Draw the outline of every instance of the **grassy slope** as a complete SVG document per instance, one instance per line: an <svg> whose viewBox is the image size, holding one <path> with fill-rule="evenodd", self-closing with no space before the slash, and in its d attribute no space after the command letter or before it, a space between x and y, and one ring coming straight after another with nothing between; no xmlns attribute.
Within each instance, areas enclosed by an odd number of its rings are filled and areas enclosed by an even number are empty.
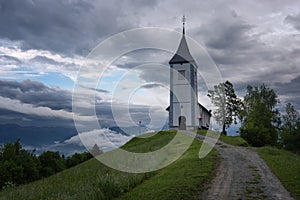
<svg viewBox="0 0 300 200"><path fill-rule="evenodd" d="M220 140L228 144L235 146L249 146L247 142L242 138L239 136L230 136L220 135L219 140ZM209 131L207 134L207 130L200 130L196 133L206 136L204 135L207 135L214 138L218 137L220 133L215 131Z"/></svg>
<svg viewBox="0 0 300 200"><path fill-rule="evenodd" d="M269 147L260 147L262 148L258 148L259 155L263 158L274 173L281 181L285 188L293 195L295 199L300 199L300 156L291 152L280 149Z"/></svg>
<svg viewBox="0 0 300 200"><path fill-rule="evenodd" d="M198 157L199 150L202 143L198 141L194 141L190 149L179 159L175 162L169 166L159 171L154 177L135 188L130 192L123 195L120 199L137 200L142 199L197 199L201 198L201 194L204 190L203 184L207 181L212 177L212 172L214 168L214 164L218 159L217 151L213 150L205 159L200 160Z"/></svg>
<svg viewBox="0 0 300 200"><path fill-rule="evenodd" d="M133 174L116 171L105 166L96 160L92 159L86 162L57 174L48 178L15 188L8 188L0 193L0 199L109 199L121 196L121 199L145 199L146 194L148 198L157 199L191 199L201 192L201 186L211 175L215 161L217 160L217 155L216 151L211 152L208 157L202 160L198 159L198 153L201 143L195 140L190 149L179 159L174 163L163 169L155 172L142 174ZM139 152L146 152L158 149L168 143L174 137L175 133L168 131L157 134L150 138L143 139L134 138L122 148L132 151Z"/></svg>
<svg viewBox="0 0 300 200"><path fill-rule="evenodd" d="M72 168L59 173L55 175L45 179L41 180L22 186L15 188L10 188L0 193L0 199L37 199L62 199L99 199L103 196L105 196L105 192L100 191L99 186L100 188L101 181L107 184L113 183L113 181L108 182L107 180L112 177L117 177L121 183L125 184L130 182L126 180L129 180L140 182L145 178L142 174L135 175L119 172L108 168L100 163L96 159L92 159L88 161ZM106 190L110 190L109 185Z"/></svg>
<svg viewBox="0 0 300 200"><path fill-rule="evenodd" d="M247 142L242 138L239 136L227 136L221 135L220 140L228 144L235 146L242 146L246 147L249 146Z"/></svg>

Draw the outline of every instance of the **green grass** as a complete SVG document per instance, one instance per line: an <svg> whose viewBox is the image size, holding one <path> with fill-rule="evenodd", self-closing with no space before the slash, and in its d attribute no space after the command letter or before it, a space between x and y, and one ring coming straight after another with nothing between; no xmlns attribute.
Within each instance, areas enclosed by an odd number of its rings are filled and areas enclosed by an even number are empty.
<svg viewBox="0 0 300 200"><path fill-rule="evenodd" d="M203 135L205 136L208 132L208 136L214 138L219 137L219 140L224 142L225 143L235 146L242 146L246 147L249 146L247 142L242 138L239 136L227 136L223 135L216 131L211 131L207 132L207 130L199 130L198 129L197 134ZM220 138L219 136L220 134Z"/></svg>
<svg viewBox="0 0 300 200"><path fill-rule="evenodd" d="M154 200L159 199L163 200L166 199L170 199L174 200L179 199L201 199L201 194L206 188L202 185L212 177L212 173L215 166L214 164L218 159L218 153L214 150L204 159L199 160L198 156L199 150L202 143L198 141L194 141L188 151L179 159L175 162L169 166L159 171L154 177L138 186L130 192L124 195L119 199L126 200L131 200L150 199Z"/></svg>
<svg viewBox="0 0 300 200"><path fill-rule="evenodd" d="M0 199L32 199L36 200L41 199L62 199L60 200L69 199L105 199L101 197L118 196L123 191L129 190L136 185L140 183L147 178L148 174L131 174L117 171L108 168L95 159L92 159L88 161L72 168L59 173L53 176L22 186L15 188L8 188L0 193Z"/></svg>
<svg viewBox="0 0 300 200"><path fill-rule="evenodd" d="M123 146L121 148L132 152L141 153L149 152L157 150L166 145L173 139L176 133L176 131L161 131L155 134L151 133L143 134L144 138L140 138L136 137L131 139L130 142L127 143ZM153 137L146 137L147 135L151 136Z"/></svg>
<svg viewBox="0 0 300 200"><path fill-rule="evenodd" d="M235 146L243 146L245 147L249 146L247 142L242 138L239 136L227 136L221 135L220 140L224 142L225 143Z"/></svg>
<svg viewBox="0 0 300 200"><path fill-rule="evenodd" d="M300 199L300 156L291 152L284 150L271 147L262 147L257 149L257 150L259 154L266 162L273 172L280 180L284 186L292 195L295 199Z"/></svg>
<svg viewBox="0 0 300 200"><path fill-rule="evenodd" d="M205 159L199 160L198 154L201 143L195 140L186 153L179 159L167 167L155 172L143 173L137 174L121 172L107 167L95 159L90 160L74 167L47 178L25 185L14 188L8 188L0 192L0 200L5 199L59 199L92 199L115 199L119 197L121 199L188 199L199 198L200 194L203 190L202 184L212 176L214 166L219 157L214 149ZM174 138L175 132L171 131L158 132L154 137L144 138L134 138L122 147L133 152L147 152L156 150L165 145Z"/></svg>

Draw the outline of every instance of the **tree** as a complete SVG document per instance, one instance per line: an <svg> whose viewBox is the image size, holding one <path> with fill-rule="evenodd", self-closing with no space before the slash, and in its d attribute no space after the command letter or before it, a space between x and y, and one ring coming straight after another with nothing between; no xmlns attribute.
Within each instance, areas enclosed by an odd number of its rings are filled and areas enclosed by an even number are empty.
<svg viewBox="0 0 300 200"><path fill-rule="evenodd" d="M21 149L20 153L19 154L19 158L17 158L16 162L18 165L23 167L23 179L25 183L31 182L40 178L39 173L40 167L40 163L37 157L34 153L34 151L24 150L26 149Z"/></svg>
<svg viewBox="0 0 300 200"><path fill-rule="evenodd" d="M81 154L77 153L74 154L66 159L66 167L69 168L74 166L80 163L81 163Z"/></svg>
<svg viewBox="0 0 300 200"><path fill-rule="evenodd" d="M28 151L23 149L21 144L19 140L14 143L8 143L1 147L0 152L0 189L4 187L7 183L8 184L18 185L30 182L39 178L39 164L38 160L33 151Z"/></svg>
<svg viewBox="0 0 300 200"><path fill-rule="evenodd" d="M297 124L299 121L299 114L292 104L290 103L289 102L286 106L286 114L282 116L283 120L283 124L284 123L282 127L282 131L287 134L290 135L296 134L297 128Z"/></svg>
<svg viewBox="0 0 300 200"><path fill-rule="evenodd" d="M68 157L65 161L64 156L60 156L59 152L50 152L52 151L43 152L38 158L35 154L35 152L33 149L32 151L23 149L21 144L19 140L14 143L7 143L0 147L0 190L8 186L15 186L26 183L34 181L42 177L46 177L56 173L65 169L66 164L69 167L73 166L92 158L92 156L89 152L77 153L70 157ZM93 148L95 152L101 153L101 151L97 145Z"/></svg>
<svg viewBox="0 0 300 200"><path fill-rule="evenodd" d="M283 120L283 124L281 128L281 138L284 148L288 149L293 151L300 152L300 117L298 112L297 111L291 103L288 103L286 106L286 114L282 116Z"/></svg>
<svg viewBox="0 0 300 200"><path fill-rule="evenodd" d="M264 85L258 87L247 86L247 93L244 99L243 105L244 105L240 118L242 123L240 130L241 136L250 144L254 146L274 145L277 143L278 137L279 123L280 125L279 111L275 108L278 102L277 96L273 89L268 88Z"/></svg>
<svg viewBox="0 0 300 200"><path fill-rule="evenodd" d="M240 109L241 105L241 101L236 95L232 84L228 81L224 82L226 83L221 83L218 85L214 86L214 90L209 90L207 95L211 98L211 102L218 108L214 111L214 116L217 122L221 127L222 125L222 133L226 135L226 128L229 128L232 123L237 123L238 116Z"/></svg>
<svg viewBox="0 0 300 200"><path fill-rule="evenodd" d="M45 151L47 152L43 152L39 157L39 160L41 164L41 166L40 175L43 177L47 177L63 170L64 168L65 170L65 164L64 159L60 156L59 152Z"/></svg>
<svg viewBox="0 0 300 200"><path fill-rule="evenodd" d="M69 168L79 164L92 158L94 156L90 155L92 154L88 152L84 152L82 153L76 153L66 159L66 167Z"/></svg>

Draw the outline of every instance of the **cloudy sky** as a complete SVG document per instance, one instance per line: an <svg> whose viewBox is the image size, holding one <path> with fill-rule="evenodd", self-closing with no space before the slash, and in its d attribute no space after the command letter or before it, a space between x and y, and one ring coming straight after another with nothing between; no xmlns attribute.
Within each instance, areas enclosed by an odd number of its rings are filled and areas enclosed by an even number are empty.
<svg viewBox="0 0 300 200"><path fill-rule="evenodd" d="M118 125L113 118L113 113L117 112L118 122L125 127L133 127L132 131L137 133L138 129L133 129L141 120L145 130L153 130L165 126L167 114L164 109L168 106L168 68L155 68L161 66L167 66L172 54L160 50L144 49L123 55L113 62L102 77L102 81L94 88L96 112L101 128L90 125L91 116L83 110L95 103L85 99L83 94L78 113L72 113L72 95L78 73L90 52L100 43L121 32L135 28L156 27L165 28L181 32L182 27L181 20L183 14L187 17L186 34L202 45L218 67L223 80L230 80L234 85L238 95L243 96L247 85L259 85L264 83L275 90L279 96L281 109L287 102L292 102L299 111L300 107L300 2L293 0L240 1L236 0L196 1L162 0L158 1L138 0L91 0L69 0L65 1L55 0L50 1L42 0L0 0L0 143L20 138L26 146L39 149L59 149L66 145L70 151L83 146L78 138L73 119L73 114L86 127L82 129L82 138L103 133L111 134L117 144L121 144L131 136L114 136L114 132L102 129ZM208 108L213 108L206 96L207 90L205 82L199 77L199 101ZM138 83L139 87L123 102L120 94L116 99L115 91L123 91ZM150 39L157 42L163 42L159 35L153 34ZM125 113L130 106L130 120Z"/></svg>

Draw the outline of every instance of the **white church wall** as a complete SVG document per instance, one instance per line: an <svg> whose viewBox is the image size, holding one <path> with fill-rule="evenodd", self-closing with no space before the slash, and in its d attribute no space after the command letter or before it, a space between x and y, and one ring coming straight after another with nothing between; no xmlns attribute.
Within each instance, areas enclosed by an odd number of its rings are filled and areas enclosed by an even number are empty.
<svg viewBox="0 0 300 200"><path fill-rule="evenodd" d="M191 117L190 112L191 114L191 108L190 103L174 103L173 106L173 126L179 126L179 118L180 116L184 116L186 119L186 125L189 126L191 125Z"/></svg>
<svg viewBox="0 0 300 200"><path fill-rule="evenodd" d="M190 87L187 85L173 85L173 92L176 97L175 102L191 102L191 94Z"/></svg>
<svg viewBox="0 0 300 200"><path fill-rule="evenodd" d="M190 80L191 76L190 75L191 71L190 70L190 64L186 63L188 64L174 64L173 67L174 70L178 71L178 73L173 73L172 84L172 89L174 94L174 98L175 96L177 97L173 99L173 126L179 126L179 117L183 115L186 119L186 123L187 127L192 125L191 112L191 103L195 102L191 102L192 98L193 92L191 89Z"/></svg>

